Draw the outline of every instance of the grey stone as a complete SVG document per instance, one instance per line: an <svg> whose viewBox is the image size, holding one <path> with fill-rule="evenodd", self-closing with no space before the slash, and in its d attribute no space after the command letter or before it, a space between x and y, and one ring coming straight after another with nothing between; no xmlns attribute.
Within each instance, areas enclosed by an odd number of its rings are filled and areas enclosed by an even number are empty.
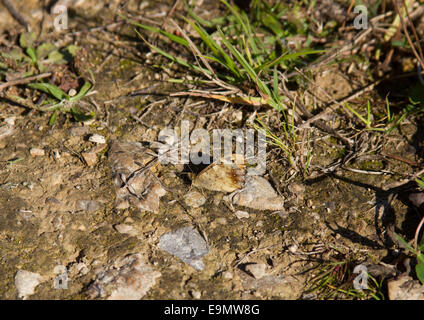
<svg viewBox="0 0 424 320"><path fill-rule="evenodd" d="M284 198L278 195L268 181L262 177L258 176L247 176L245 184L243 189L235 191L235 192L227 197L232 203L238 205L258 210L284 210Z"/></svg>
<svg viewBox="0 0 424 320"><path fill-rule="evenodd" d="M162 235L159 242L159 248L179 258L184 262L190 265L194 268L199 271L204 269L204 264L201 258L209 252L209 249L205 241L198 232L197 230L190 226L188 227L184 227L172 232Z"/></svg>

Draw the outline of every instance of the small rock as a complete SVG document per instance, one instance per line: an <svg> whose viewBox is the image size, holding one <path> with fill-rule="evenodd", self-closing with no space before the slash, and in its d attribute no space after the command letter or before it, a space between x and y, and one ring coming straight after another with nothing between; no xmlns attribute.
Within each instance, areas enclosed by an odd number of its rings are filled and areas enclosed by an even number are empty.
<svg viewBox="0 0 424 320"><path fill-rule="evenodd" d="M223 271L222 277L227 280L229 280L233 279L233 273L229 271L225 271L224 273Z"/></svg>
<svg viewBox="0 0 424 320"><path fill-rule="evenodd" d="M75 96L77 93L77 91L73 88L72 88L68 91L68 95L71 97Z"/></svg>
<svg viewBox="0 0 424 320"><path fill-rule="evenodd" d="M20 270L16 273L15 278L15 285L18 291L18 296L19 298L23 298L24 300L29 296L33 294L35 289L38 284L44 280L44 277L43 277L39 274L24 270Z"/></svg>
<svg viewBox="0 0 424 320"><path fill-rule="evenodd" d="M4 120L6 124L10 126L14 126L15 124L16 117L14 116L10 117L9 117Z"/></svg>
<svg viewBox="0 0 424 320"><path fill-rule="evenodd" d="M0 127L0 140L4 138L13 134L14 130L15 121L15 117L10 117L5 119L5 125L1 126Z"/></svg>
<svg viewBox="0 0 424 320"><path fill-rule="evenodd" d="M408 276L400 276L396 279L390 280L387 285L388 287L388 295L390 300L424 300L424 287L419 281L415 280Z"/></svg>
<svg viewBox="0 0 424 320"><path fill-rule="evenodd" d="M105 137L99 134L94 134L89 137L89 141L92 142L99 144L105 144L106 142L106 141Z"/></svg>
<svg viewBox="0 0 424 320"><path fill-rule="evenodd" d="M247 176L245 184L243 189L236 191L226 198L232 202L230 203L242 206L258 210L284 210L284 198L278 195L274 190L268 181L262 177L258 176Z"/></svg>
<svg viewBox="0 0 424 320"><path fill-rule="evenodd" d="M201 258L209 252L209 249L206 243L197 230L190 226L184 227L172 232L162 235L159 242L159 248L179 258L184 262L190 265L194 268L199 271L204 269L204 264Z"/></svg>
<svg viewBox="0 0 424 320"><path fill-rule="evenodd" d="M87 152L86 152L81 153L81 154L88 166L94 166L97 162L97 155L95 153Z"/></svg>
<svg viewBox="0 0 424 320"><path fill-rule="evenodd" d="M298 250L298 245L294 244L289 247L289 251L294 254L296 254Z"/></svg>
<svg viewBox="0 0 424 320"><path fill-rule="evenodd" d="M35 187L34 186L33 182L29 181L23 181L22 184L22 186L26 187L30 190L31 190Z"/></svg>
<svg viewBox="0 0 424 320"><path fill-rule="evenodd" d="M195 191L194 191L187 193L185 196L185 203L189 206L195 208L202 206L206 201L205 197L199 192Z"/></svg>
<svg viewBox="0 0 424 320"><path fill-rule="evenodd" d="M43 149L39 148L31 148L30 151L31 156L43 156L45 155L45 151Z"/></svg>
<svg viewBox="0 0 424 320"><path fill-rule="evenodd" d="M258 264L250 264L245 267L245 270L252 275L255 279L259 279L266 275L266 265L262 263Z"/></svg>
<svg viewBox="0 0 424 320"><path fill-rule="evenodd" d="M236 217L240 219L247 218L249 218L249 213L245 211L243 211L239 210L235 212Z"/></svg>
<svg viewBox="0 0 424 320"><path fill-rule="evenodd" d="M191 290L193 291L190 291L190 295L195 299L200 299L201 297L201 292L195 290Z"/></svg>
<svg viewBox="0 0 424 320"><path fill-rule="evenodd" d="M137 235L137 231L131 225L125 224L117 224L119 225L115 225L114 227L116 231L122 234L127 234L131 236L135 236Z"/></svg>

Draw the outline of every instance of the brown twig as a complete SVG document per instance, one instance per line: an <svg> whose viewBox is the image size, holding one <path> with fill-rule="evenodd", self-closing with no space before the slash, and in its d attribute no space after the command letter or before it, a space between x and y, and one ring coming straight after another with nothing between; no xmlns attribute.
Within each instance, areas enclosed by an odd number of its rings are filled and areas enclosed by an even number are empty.
<svg viewBox="0 0 424 320"><path fill-rule="evenodd" d="M401 12L399 8L398 3L396 0L394 0L394 5L398 15L399 15L402 27L405 35L413 53L417 59L423 70L424 68L424 59L422 51L419 43L419 39L413 26L413 24L409 15L407 15L410 24L412 29L413 29L414 35L418 41L418 45L419 47L418 52L408 32L406 24L404 20ZM403 0L403 4L405 8L405 11L408 12L408 8Z"/></svg>
<svg viewBox="0 0 424 320"><path fill-rule="evenodd" d="M10 86L19 85L19 84L23 84L36 80L44 78L46 78L52 75L52 73L48 72L49 73L44 73L37 75L24 78L22 78L15 80L9 81L0 85L0 91Z"/></svg>
<svg viewBox="0 0 424 320"><path fill-rule="evenodd" d="M389 158L406 163L412 166L419 166L419 163L416 162L399 156L390 154L382 153L380 154L384 157L385 157Z"/></svg>

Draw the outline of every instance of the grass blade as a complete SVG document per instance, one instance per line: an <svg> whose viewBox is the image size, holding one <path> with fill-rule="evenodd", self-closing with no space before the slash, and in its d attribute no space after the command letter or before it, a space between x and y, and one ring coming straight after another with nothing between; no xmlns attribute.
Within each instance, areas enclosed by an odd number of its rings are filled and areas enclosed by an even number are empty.
<svg viewBox="0 0 424 320"><path fill-rule="evenodd" d="M54 97L58 100L69 99L69 96L62 90L56 86L52 84L48 83L32 83L27 85L29 86L29 87L46 93L49 94Z"/></svg>

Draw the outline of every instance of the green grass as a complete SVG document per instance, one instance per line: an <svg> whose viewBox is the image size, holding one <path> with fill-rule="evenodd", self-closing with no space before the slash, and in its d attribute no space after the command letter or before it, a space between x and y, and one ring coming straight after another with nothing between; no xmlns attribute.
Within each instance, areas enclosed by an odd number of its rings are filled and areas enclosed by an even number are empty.
<svg viewBox="0 0 424 320"><path fill-rule="evenodd" d="M23 77L35 75L51 70L60 65L66 65L71 63L79 48L74 45L70 45L64 48L59 48L50 43L44 43L38 44L34 33L21 33L19 39L19 46L8 51L0 52L0 78L5 78L8 73L13 73L19 70ZM26 99L18 95L4 94L5 98L22 105L44 112L52 112L48 124L53 125L56 121L59 112L63 112L71 114L76 121L86 121L94 117L93 113L86 114L78 109L77 102L86 96L92 86L90 82L85 82L78 92L72 97L55 85L44 82L36 82L25 85L28 88L46 93L47 97L41 105L34 105L30 99Z"/></svg>
<svg viewBox="0 0 424 320"><path fill-rule="evenodd" d="M296 151L294 147L296 138L294 120L287 116L287 109L294 109L295 105L287 106L281 94L280 85L281 73L288 72L305 65L318 57L326 51L319 48L304 48L294 50L285 45L285 39L299 35L308 35L309 22L305 19L297 18L296 12L299 8L297 4L292 7L279 1L271 7L267 1L254 0L248 14L234 5L230 5L226 0L220 0L227 12L212 21L205 21L194 13L193 8L186 6L189 18L182 18L198 36L190 37L181 26L173 22L178 33L172 34L161 29L136 22L121 16L136 27L136 33L152 50L160 54L169 60L171 64L178 64L191 73L197 75L195 80L202 92L210 90L226 90L225 94L221 95L195 94L199 96L230 102L236 104L240 103L257 106L270 106L282 114L281 132L273 133L259 120L255 127L265 129L272 143L281 147L289 159L289 163L293 164L293 156ZM168 41L175 43L191 58L187 60L160 47L169 47ZM156 45L147 41L142 33L147 31L160 36L161 41ZM280 19L285 13L294 17L290 22L286 19ZM171 79L172 82L185 83L183 79ZM187 93L194 95L192 91Z"/></svg>
<svg viewBox="0 0 424 320"><path fill-rule="evenodd" d="M72 97L56 86L52 84L46 83L32 83L28 85L28 87L47 93L53 100L54 102L47 105L39 108L42 111L53 111L53 113L49 120L49 124L52 125L56 122L57 116L60 111L69 113L73 116L75 120L83 122L91 119L94 117L94 113L86 114L80 111L76 106L76 102L84 97L88 93L92 86L90 82L85 82L78 93Z"/></svg>
<svg viewBox="0 0 424 320"><path fill-rule="evenodd" d="M354 288L353 281L359 275L353 273L354 267L357 263L347 259L343 259L339 261L329 262L321 264L316 274L312 279L309 287L307 293L315 293L318 299L328 300L331 299L348 299L367 300L371 299L380 300L384 300L384 295L382 291L382 281L378 282L375 278L368 274L368 283L369 289L358 290Z"/></svg>

